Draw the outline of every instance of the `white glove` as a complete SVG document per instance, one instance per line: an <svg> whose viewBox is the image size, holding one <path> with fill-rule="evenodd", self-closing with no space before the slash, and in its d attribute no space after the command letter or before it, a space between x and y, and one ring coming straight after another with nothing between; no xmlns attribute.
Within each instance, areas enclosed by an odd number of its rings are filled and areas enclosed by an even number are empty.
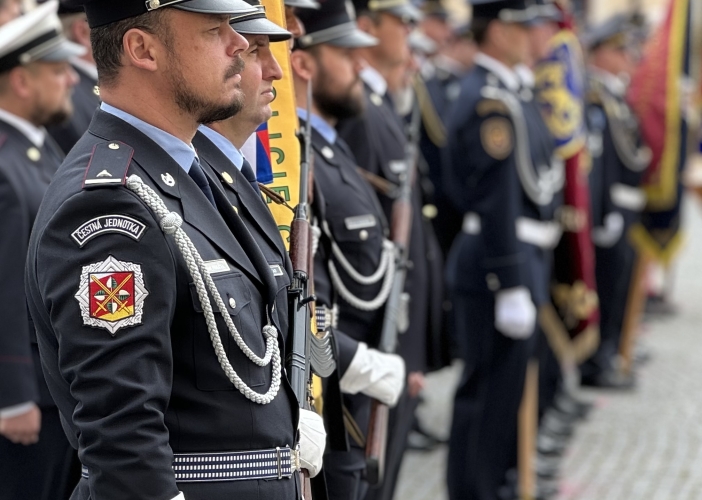
<svg viewBox="0 0 702 500"><path fill-rule="evenodd" d="M533 333L535 328L536 314L536 309L531 299L530 291L526 288L521 286L500 291L496 294L495 311L495 328L506 336L513 339L525 339L530 337Z"/></svg>
<svg viewBox="0 0 702 500"><path fill-rule="evenodd" d="M623 234L625 224L624 219L622 214L618 212L610 212L605 216L603 221L604 225L600 227L593 227L592 232L592 239L596 246L603 248L611 248L619 241Z"/></svg>
<svg viewBox="0 0 702 500"><path fill-rule="evenodd" d="M300 417L298 427L300 438L299 442L300 446L300 458L301 466L309 472L310 477L314 477L322 470L324 452L326 444L326 433L322 417L315 412L308 410L300 409Z"/></svg>
<svg viewBox="0 0 702 500"><path fill-rule="evenodd" d="M405 379L405 364L403 359L395 354L386 354L374 349L370 349L365 343L360 342L353 359L340 381L341 392L348 394L356 394L360 392L377 400L391 407L396 405L404 387Z"/></svg>
<svg viewBox="0 0 702 500"><path fill-rule="evenodd" d="M180 492L178 496L175 497L171 500L185 500L185 498L182 492Z"/></svg>

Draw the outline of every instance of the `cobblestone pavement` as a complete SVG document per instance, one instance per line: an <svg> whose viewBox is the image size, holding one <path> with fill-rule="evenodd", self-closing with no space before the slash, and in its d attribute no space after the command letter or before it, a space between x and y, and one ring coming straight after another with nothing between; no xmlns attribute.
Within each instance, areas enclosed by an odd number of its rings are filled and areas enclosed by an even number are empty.
<svg viewBox="0 0 702 500"><path fill-rule="evenodd" d="M590 390L581 392L584 397L594 402L596 407L587 421L579 426L564 460L559 500L685 500L702 499L702 312L702 211L698 202L690 200L686 207L687 241L676 267L676 279L673 299L678 311L677 315L646 320L642 326L640 343L653 355L651 361L640 369L638 387L634 392L627 394ZM446 500L445 475L446 447L428 453L409 452L403 464L396 500ZM447 436L450 426L452 397L459 371L456 366L431 376L425 402L420 408L420 421L439 435Z"/></svg>

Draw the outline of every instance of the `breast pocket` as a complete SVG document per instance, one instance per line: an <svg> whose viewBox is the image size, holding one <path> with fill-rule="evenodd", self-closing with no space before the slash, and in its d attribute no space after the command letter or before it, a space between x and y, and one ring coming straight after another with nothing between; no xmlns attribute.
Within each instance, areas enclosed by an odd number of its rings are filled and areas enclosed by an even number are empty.
<svg viewBox="0 0 702 500"><path fill-rule="evenodd" d="M377 268L381 257L383 237L380 222L374 214L362 214L336 218L329 223L333 237L347 260L358 272L364 275L371 275Z"/></svg>
<svg viewBox="0 0 702 500"><path fill-rule="evenodd" d="M230 272L212 277L226 310L224 313L229 315L243 340L256 355L263 356L265 352L265 343L263 337L261 320L257 306L261 301L256 301L246 281L242 275ZM234 386L225 374L215 353L203 310L195 285L191 283L190 288L195 314L193 318L194 342L194 359L196 386L203 391L235 390ZM253 387L264 385L271 367L258 367L242 352L229 330L217 305L210 299L220 339L232 368L248 386Z"/></svg>

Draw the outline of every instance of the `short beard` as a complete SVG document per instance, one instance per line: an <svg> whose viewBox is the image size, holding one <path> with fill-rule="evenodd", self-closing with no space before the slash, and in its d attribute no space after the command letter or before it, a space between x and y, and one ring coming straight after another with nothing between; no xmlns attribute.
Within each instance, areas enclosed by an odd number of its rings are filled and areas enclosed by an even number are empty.
<svg viewBox="0 0 702 500"><path fill-rule="evenodd" d="M240 112L244 104L242 95L237 96L233 101L227 104L223 104L205 100L194 92L182 75L177 64L171 66L168 76L174 92L174 98L175 102L181 111L195 117L197 123L202 124L217 122L230 118ZM244 62L239 56L234 62L225 75L225 81L234 76L241 73L244 67Z"/></svg>
<svg viewBox="0 0 702 500"><path fill-rule="evenodd" d="M72 107L64 107L51 111L40 109L36 109L28 121L39 127L48 127L65 124L72 117L73 113Z"/></svg>
<svg viewBox="0 0 702 500"><path fill-rule="evenodd" d="M319 110L324 116L328 116L340 121L341 120L358 116L363 112L364 106L363 96L361 92L354 94L354 89L358 86L360 79L358 78L345 89L341 92L336 92L332 93L332 85L328 74L321 64L318 81L313 83L313 98Z"/></svg>

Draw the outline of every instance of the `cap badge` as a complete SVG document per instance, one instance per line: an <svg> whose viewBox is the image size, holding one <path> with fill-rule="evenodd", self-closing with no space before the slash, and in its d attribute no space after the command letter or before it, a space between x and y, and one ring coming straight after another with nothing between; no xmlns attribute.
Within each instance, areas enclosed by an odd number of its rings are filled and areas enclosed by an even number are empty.
<svg viewBox="0 0 702 500"><path fill-rule="evenodd" d="M35 147L30 147L27 151L27 157L31 160L35 162L39 161L41 158L41 154L39 150Z"/></svg>
<svg viewBox="0 0 702 500"><path fill-rule="evenodd" d="M175 181L171 174L170 173L166 173L161 175L162 180L167 186L172 187L175 185Z"/></svg>

